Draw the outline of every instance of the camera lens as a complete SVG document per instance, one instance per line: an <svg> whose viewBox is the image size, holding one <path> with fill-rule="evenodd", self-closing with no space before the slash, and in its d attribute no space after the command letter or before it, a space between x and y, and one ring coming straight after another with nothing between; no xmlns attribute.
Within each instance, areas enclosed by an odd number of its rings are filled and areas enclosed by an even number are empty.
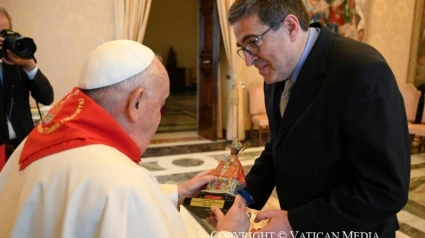
<svg viewBox="0 0 425 238"><path fill-rule="evenodd" d="M23 44L19 41L17 41L15 46L18 51L25 51L26 48L24 44Z"/></svg>
<svg viewBox="0 0 425 238"><path fill-rule="evenodd" d="M12 51L20 57L25 58L32 58L36 50L36 46L31 38L26 38L18 37L21 39L16 39L14 42L13 46L11 48Z"/></svg>

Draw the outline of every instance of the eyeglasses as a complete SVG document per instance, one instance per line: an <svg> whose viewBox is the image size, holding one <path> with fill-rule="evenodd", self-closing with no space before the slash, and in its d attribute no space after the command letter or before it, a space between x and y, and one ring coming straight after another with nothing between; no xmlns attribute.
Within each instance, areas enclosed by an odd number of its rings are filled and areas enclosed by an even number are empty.
<svg viewBox="0 0 425 238"><path fill-rule="evenodd" d="M245 46L238 50L237 49L237 53L242 59L246 60L245 59L244 51L245 51L251 55L253 56L257 55L260 51L260 49L258 45L257 44L258 41L268 32L282 22L284 19L281 20L281 21L275 24L268 29L263 33L250 42L245 45Z"/></svg>

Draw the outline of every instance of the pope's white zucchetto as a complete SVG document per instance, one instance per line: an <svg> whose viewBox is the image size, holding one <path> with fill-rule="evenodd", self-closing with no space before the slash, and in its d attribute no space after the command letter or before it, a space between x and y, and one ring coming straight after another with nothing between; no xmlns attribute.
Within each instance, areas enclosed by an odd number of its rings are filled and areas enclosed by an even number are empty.
<svg viewBox="0 0 425 238"><path fill-rule="evenodd" d="M91 54L84 64L81 73L77 86L81 89L94 89L113 85L121 82L145 70L152 63L155 56L154 52L149 48L137 42L129 40L116 40L104 43L93 50Z"/></svg>

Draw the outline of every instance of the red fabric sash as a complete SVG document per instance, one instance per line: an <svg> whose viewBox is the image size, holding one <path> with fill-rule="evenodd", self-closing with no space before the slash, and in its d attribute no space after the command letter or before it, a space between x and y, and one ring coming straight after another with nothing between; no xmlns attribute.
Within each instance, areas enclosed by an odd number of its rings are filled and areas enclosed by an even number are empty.
<svg viewBox="0 0 425 238"><path fill-rule="evenodd" d="M0 173L2 169L5 165L6 161L6 157L5 144L1 145L0 146Z"/></svg>
<svg viewBox="0 0 425 238"><path fill-rule="evenodd" d="M135 143L112 117L102 108L77 88L74 88L72 92L66 96L59 102L47 113L42 122L37 125L28 136L22 151L19 162L21 171L33 162L46 156L70 149L93 144L102 144L113 147L122 152L135 162L139 163L141 159L141 152Z"/></svg>

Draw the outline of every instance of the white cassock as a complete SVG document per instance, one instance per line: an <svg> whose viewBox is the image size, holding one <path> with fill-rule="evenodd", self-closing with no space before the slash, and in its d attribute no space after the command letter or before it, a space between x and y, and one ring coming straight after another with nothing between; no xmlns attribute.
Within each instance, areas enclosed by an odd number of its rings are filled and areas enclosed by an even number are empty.
<svg viewBox="0 0 425 238"><path fill-rule="evenodd" d="M0 238L12 237L16 238L37 237L41 238L62 237L66 238L103 237L107 238L142 237L187 237L184 225L176 207L178 198L177 185L159 185L156 179L145 169L135 163L125 155L114 148L103 145L89 145L57 153L35 161L20 172L18 162L24 141L17 149L5 166L0 174Z"/></svg>

